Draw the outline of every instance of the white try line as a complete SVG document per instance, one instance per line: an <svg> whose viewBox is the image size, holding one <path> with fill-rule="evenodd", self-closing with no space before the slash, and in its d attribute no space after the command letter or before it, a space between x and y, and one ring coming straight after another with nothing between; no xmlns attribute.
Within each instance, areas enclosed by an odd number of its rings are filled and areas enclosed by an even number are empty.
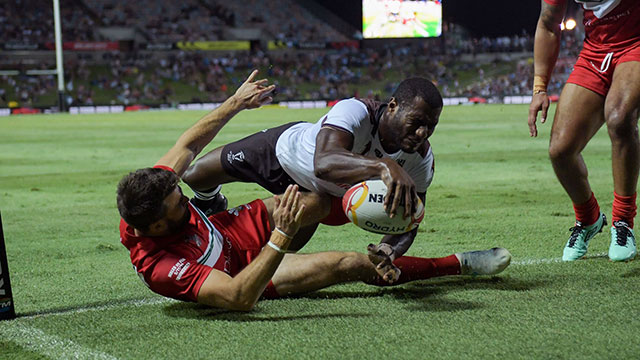
<svg viewBox="0 0 640 360"><path fill-rule="evenodd" d="M179 302L169 298L159 297L157 298L141 299L128 301L112 302L102 305L81 307L54 311L47 311L25 316L20 316L15 320L40 318L52 316L70 315L92 311L108 310L123 307L129 307L133 306L135 307L160 304L170 302Z"/></svg>
<svg viewBox="0 0 640 360"><path fill-rule="evenodd" d="M19 317L15 320L11 321L5 321L0 328L0 338L11 341L24 349L55 359L94 359L117 360L118 358L106 353L79 345L67 339L48 334L37 328L22 324L19 320L64 315L69 315L93 311L109 310L121 307L135 307L173 302L178 301L166 298L152 298L119 302L114 302L97 306L89 306L56 311L43 312Z"/></svg>
<svg viewBox="0 0 640 360"><path fill-rule="evenodd" d="M562 258L549 258L545 259L529 259L512 261L510 266L517 266L538 265L555 263L559 263L563 262ZM584 256L583 259L598 258L605 257L609 254L605 253L597 253L599 254L588 255Z"/></svg>
<svg viewBox="0 0 640 360"><path fill-rule="evenodd" d="M18 345L22 348L54 359L94 359L117 360L117 358L109 354L81 346L67 339L48 334L37 328L28 326L15 321L5 321L0 328L0 337L4 340L8 340Z"/></svg>

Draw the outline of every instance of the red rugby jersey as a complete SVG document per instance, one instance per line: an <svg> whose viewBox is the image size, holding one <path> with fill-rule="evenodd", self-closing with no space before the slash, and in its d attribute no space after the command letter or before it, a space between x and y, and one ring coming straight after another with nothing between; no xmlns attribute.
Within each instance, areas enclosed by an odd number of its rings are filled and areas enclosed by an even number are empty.
<svg viewBox="0 0 640 360"><path fill-rule="evenodd" d="M636 0L622 0L582 1L576 0L577 3L582 4L584 11L584 17L583 22L585 29L585 40L584 45L585 49L593 50L598 49L610 49L614 50L631 46L640 42L640 1ZM547 4L556 5L563 4L570 0L544 0Z"/></svg>
<svg viewBox="0 0 640 360"><path fill-rule="evenodd" d="M120 226L120 235L122 244L129 250L131 261L135 270L146 285L153 291L161 295L185 301L196 301L199 290L212 268L231 274L229 263L229 252L230 244L222 245L230 240L225 239L206 216L189 203L189 208L191 215L189 222L180 233L165 237L152 237L136 236L133 228L121 219Z"/></svg>

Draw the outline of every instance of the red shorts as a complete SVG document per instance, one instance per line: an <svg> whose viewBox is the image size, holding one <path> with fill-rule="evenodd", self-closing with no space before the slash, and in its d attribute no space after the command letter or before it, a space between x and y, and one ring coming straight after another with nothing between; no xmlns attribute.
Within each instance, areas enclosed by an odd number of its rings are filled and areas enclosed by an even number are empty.
<svg viewBox="0 0 640 360"><path fill-rule="evenodd" d="M271 232L268 212L262 200L255 200L245 205L241 205L235 208L214 215L209 218L216 228L222 234L225 239L229 239L231 243L224 251L229 257L229 271L231 276L235 276L255 259L270 239ZM263 293L262 297L269 298L275 298L279 297L272 282L270 281Z"/></svg>
<svg viewBox="0 0 640 360"><path fill-rule="evenodd" d="M566 82L575 84L593 91L603 96L606 96L611 85L615 66L621 63L632 61L640 61L640 43L636 43L630 47L615 51L603 48L596 51L592 49L583 49L581 52L572 72Z"/></svg>
<svg viewBox="0 0 640 360"><path fill-rule="evenodd" d="M224 249L224 252L230 256L229 273L231 276L235 276L257 256L269 240L271 232L268 213L262 200L255 200L245 205L241 205L235 208L215 214L209 218L217 230L222 234L225 239L229 239L231 243L231 249Z"/></svg>

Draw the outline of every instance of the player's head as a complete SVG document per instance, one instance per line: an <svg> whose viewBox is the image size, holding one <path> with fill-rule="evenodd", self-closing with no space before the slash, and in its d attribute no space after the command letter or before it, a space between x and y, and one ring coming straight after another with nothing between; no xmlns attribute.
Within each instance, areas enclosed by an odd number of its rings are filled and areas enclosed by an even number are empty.
<svg viewBox="0 0 640 360"><path fill-rule="evenodd" d="M390 100L380 130L383 137L391 149L401 149L407 152L415 152L428 137L432 135L438 122L443 105L442 95L432 82L424 78L416 77L403 80L397 87Z"/></svg>
<svg viewBox="0 0 640 360"><path fill-rule="evenodd" d="M188 200L183 194L179 186L179 177L173 172L157 168L144 168L128 174L120 182L117 189L117 204L120 214L124 221L146 235L163 235L173 233L181 229L188 220L190 215L187 204Z"/></svg>

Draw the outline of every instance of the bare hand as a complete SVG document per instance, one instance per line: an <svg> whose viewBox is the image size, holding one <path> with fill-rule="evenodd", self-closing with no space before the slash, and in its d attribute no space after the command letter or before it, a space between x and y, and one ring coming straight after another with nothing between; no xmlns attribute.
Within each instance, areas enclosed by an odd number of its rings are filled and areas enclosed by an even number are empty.
<svg viewBox="0 0 640 360"><path fill-rule="evenodd" d="M237 90L233 96L241 103L243 108L256 108L269 103L274 99L270 95L275 88L275 85L271 85L267 86L268 80L264 79L253 81L259 71L254 69L246 80Z"/></svg>
<svg viewBox="0 0 640 360"><path fill-rule="evenodd" d="M369 244L367 248L369 260L376 266L376 270L383 280L391 284L398 280L401 272L393 263L395 259L394 252L390 245L385 243L378 244L380 245Z"/></svg>
<svg viewBox="0 0 640 360"><path fill-rule="evenodd" d="M405 203L403 217L406 218L411 216L415 210L418 199L415 188L415 184L413 180L405 170L401 167L392 159L386 159L382 161L387 165L385 170L382 174L381 179L387 187L387 193L384 199L384 208L387 213L392 219L396 214L397 208L401 203Z"/></svg>
<svg viewBox="0 0 640 360"><path fill-rule="evenodd" d="M538 133L536 125L536 120L538 112L542 110L541 119L541 123L545 123L547 118L548 110L550 103L548 95L546 92L542 92L533 95L530 105L529 112L528 121L530 136L536 137Z"/></svg>
<svg viewBox="0 0 640 360"><path fill-rule="evenodd" d="M301 195L297 185L289 185L283 195L279 196L274 196L276 206L273 213L274 225L289 236L294 236L298 231L300 227L302 216L305 210L305 205L300 202Z"/></svg>

